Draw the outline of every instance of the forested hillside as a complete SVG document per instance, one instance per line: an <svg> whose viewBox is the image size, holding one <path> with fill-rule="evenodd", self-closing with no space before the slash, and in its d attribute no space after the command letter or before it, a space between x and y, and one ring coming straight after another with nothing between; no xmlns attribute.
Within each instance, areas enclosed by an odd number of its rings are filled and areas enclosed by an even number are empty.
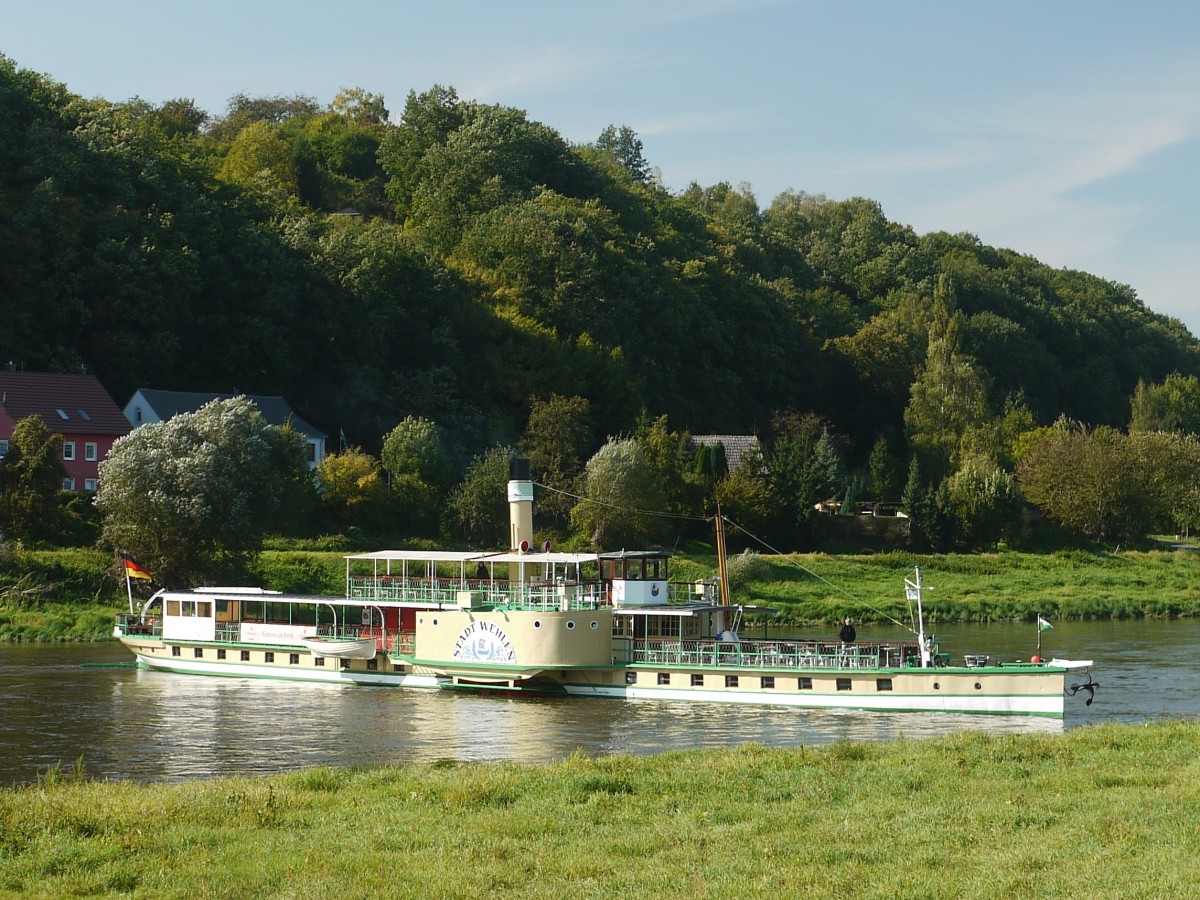
<svg viewBox="0 0 1200 900"><path fill-rule="evenodd" d="M344 89L327 108L306 97L232 98L223 112L200 110L187 98L156 105L84 99L0 56L0 357L34 370L69 371L86 364L122 405L136 387L282 395L308 420L377 454L388 431L407 416L435 421L459 470L478 452L520 439L532 411L553 396L587 401L591 455L610 437L662 416L679 432L779 435L801 416L822 422L849 466L864 468L877 445L902 461L924 446L956 465L962 460L944 442L991 423L1018 422L1023 432L1065 418L1093 426L1127 427L1136 388L1200 374L1200 346L1180 322L1149 311L1131 289L1078 271L1054 270L1017 251L988 247L969 234L916 234L868 199L830 200L818 194L784 193L762 206L748 189L721 184L664 190L635 132L610 126L589 145L574 145L518 109L474 103L441 86L407 96L402 110L389 113L382 96Z"/></svg>

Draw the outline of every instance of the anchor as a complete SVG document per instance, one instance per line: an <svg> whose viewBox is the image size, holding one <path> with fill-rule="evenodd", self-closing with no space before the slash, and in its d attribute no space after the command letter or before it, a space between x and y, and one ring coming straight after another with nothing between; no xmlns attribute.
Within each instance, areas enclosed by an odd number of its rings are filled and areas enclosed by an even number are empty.
<svg viewBox="0 0 1200 900"><path fill-rule="evenodd" d="M1087 673L1088 678L1087 682L1070 686L1064 693L1068 696L1074 696L1081 691L1088 691L1088 698L1085 703L1085 707L1093 704L1096 689L1101 684L1093 679L1090 670Z"/></svg>

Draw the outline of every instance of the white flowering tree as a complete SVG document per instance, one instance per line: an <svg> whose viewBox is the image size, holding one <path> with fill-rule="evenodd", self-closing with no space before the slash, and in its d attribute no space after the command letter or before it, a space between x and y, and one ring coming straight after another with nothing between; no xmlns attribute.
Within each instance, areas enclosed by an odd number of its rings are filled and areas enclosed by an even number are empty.
<svg viewBox="0 0 1200 900"><path fill-rule="evenodd" d="M239 568L261 545L263 536L275 526L290 501L300 496L310 478L305 459L303 438L293 430L269 425L250 399L240 397L210 402L195 413L178 415L164 422L142 426L118 441L100 468L100 486L95 501L103 516L102 537L116 548L130 553L154 574L157 584L178 587L200 583Z"/></svg>

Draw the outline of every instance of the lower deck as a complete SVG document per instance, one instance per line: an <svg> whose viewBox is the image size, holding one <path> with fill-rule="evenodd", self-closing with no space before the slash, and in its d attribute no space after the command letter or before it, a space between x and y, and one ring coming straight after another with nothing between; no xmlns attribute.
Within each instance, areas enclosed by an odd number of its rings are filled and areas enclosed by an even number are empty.
<svg viewBox="0 0 1200 900"><path fill-rule="evenodd" d="M488 689L582 697L780 705L882 711L931 711L1063 717L1065 673L1060 669L1024 664L926 668L871 665L865 659L843 660L835 666L828 657L768 661L760 654L745 654L727 662L715 654L689 661L674 653L604 666L559 667L534 671L524 667L457 663L451 668L429 661L381 652L369 659L323 658L297 646L163 640L154 636L130 635L121 638L143 665L171 672L406 687Z"/></svg>

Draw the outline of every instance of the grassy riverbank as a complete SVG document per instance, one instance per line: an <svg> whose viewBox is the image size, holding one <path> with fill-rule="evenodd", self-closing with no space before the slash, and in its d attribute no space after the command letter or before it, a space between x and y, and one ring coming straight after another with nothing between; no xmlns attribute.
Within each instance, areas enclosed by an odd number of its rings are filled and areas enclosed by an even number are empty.
<svg viewBox="0 0 1200 900"><path fill-rule="evenodd" d="M1057 735L958 735L926 740L769 750L760 747L593 759L576 756L554 765L440 763L364 770L312 770L277 776L142 786L51 776L38 785L0 792L0 893L25 896L123 895L137 897L391 896L402 897L856 897L1190 897L1200 881L1200 857L1194 852L1200 815L1200 724L1173 722L1149 725L1085 727Z"/></svg>
<svg viewBox="0 0 1200 900"><path fill-rule="evenodd" d="M1189 616L1200 615L1200 552L1179 550L1133 551L1114 553L1073 550L1039 554L1015 552L971 555L918 555L902 553L844 555L808 554L756 558L734 600L777 608L784 623L795 625L827 625L849 615L866 624L892 618L908 621L903 581L918 565L931 589L924 597L929 623L1032 619L1039 614L1056 620ZM0 571L0 641L104 640L111 636L112 615L127 603L110 572L113 557L93 550L19 552ZM251 573L250 583L287 592L338 595L343 589L345 569L342 552L289 550L264 552ZM683 553L673 561L673 579L688 580L711 577L716 568L715 556Z"/></svg>

